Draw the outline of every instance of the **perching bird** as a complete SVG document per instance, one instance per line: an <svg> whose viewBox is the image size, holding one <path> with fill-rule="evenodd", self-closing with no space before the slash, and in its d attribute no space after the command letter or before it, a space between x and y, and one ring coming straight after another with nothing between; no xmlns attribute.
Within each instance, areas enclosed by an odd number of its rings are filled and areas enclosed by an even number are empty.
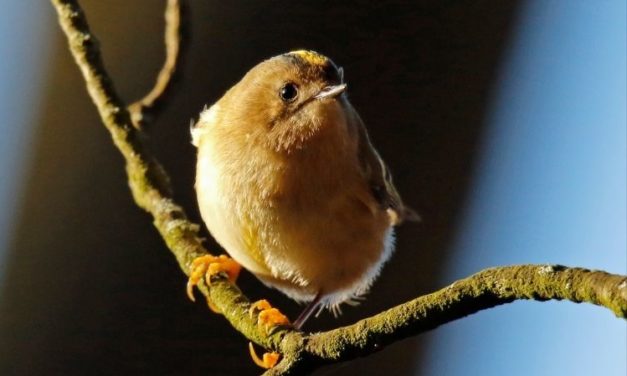
<svg viewBox="0 0 627 376"><path fill-rule="evenodd" d="M198 149L196 189L200 211L204 222L212 235L231 257L267 285L275 288L297 301L310 303L293 325L298 329L314 311L325 307L335 311L340 305L366 293L393 250L393 227L406 219L417 219L416 214L404 205L394 185L389 171L370 141L362 120L347 99L343 73L329 58L315 52L301 50L280 55L264 61L253 68L216 103L202 113L192 132L193 143ZM194 263L195 272L188 285L188 293L214 262L214 271L231 267L220 267L220 259L208 257ZM268 304L259 302L256 307L267 310Z"/></svg>

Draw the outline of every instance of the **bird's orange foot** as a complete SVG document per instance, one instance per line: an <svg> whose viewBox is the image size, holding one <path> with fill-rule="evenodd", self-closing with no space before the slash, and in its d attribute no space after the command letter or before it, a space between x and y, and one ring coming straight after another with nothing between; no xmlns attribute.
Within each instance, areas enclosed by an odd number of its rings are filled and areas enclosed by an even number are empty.
<svg viewBox="0 0 627 376"><path fill-rule="evenodd" d="M266 299L260 300L252 304L249 310L249 314L252 319L255 312L258 312L257 325L260 330L264 330L267 334L275 328L279 326L284 326L291 325L288 318L277 309L272 307ZM251 342L249 344L249 348L250 354L254 362L259 366L266 369L274 367L280 358L280 354L275 352L265 352L261 358L257 355Z"/></svg>
<svg viewBox="0 0 627 376"><path fill-rule="evenodd" d="M256 311L259 311L258 315L257 324L260 329L264 329L267 334L274 328L278 326L285 326L290 325L290 320L277 309L272 307L268 301L263 299L252 304L249 310L249 314L251 318Z"/></svg>
<svg viewBox="0 0 627 376"><path fill-rule="evenodd" d="M235 282L241 269L240 265L232 259L225 255L216 256L210 255L204 255L193 260L191 267L191 272L187 284L187 295L192 301L196 301L193 293L193 289L200 281L204 277L207 284L211 284L211 277L219 273L224 272L228 275L228 279L233 283Z"/></svg>
<svg viewBox="0 0 627 376"><path fill-rule="evenodd" d="M249 351L252 358L255 363L260 367L265 369L269 369L275 366L280 358L280 354L275 352L267 352L263 354L262 358L259 358L252 343L253 342L249 342Z"/></svg>

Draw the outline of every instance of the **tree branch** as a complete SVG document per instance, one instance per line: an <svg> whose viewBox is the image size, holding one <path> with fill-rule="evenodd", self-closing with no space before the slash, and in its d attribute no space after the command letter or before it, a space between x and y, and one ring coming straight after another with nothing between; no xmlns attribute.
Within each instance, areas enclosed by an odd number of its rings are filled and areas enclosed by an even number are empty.
<svg viewBox="0 0 627 376"><path fill-rule="evenodd" d="M125 159L129 185L135 201L140 207L152 215L154 224L178 262L183 272L189 276L192 259L209 253L201 243L198 225L189 221L182 207L174 202L168 177L162 167L144 145L142 131L133 127L129 112L115 90L112 81L104 68L97 40L90 30L84 13L76 0L51 0L57 12L60 25L67 38L70 50L85 80L88 92L98 111L104 125L110 133L115 145ZM269 336L258 330L255 321L248 316L249 301L235 285L229 283L223 278L217 278L210 290L201 283L198 288L223 312L231 324L248 338L267 348L277 348L285 331L276 331Z"/></svg>
<svg viewBox="0 0 627 376"><path fill-rule="evenodd" d="M432 294L425 295L349 326L306 337L304 353L325 362L350 359L377 351L389 343L433 329L441 325L480 311L517 300L568 300L576 303L585 302L605 307L613 311L616 317L627 318L627 277L579 268L570 268L559 265L520 265L487 269L467 278L458 281Z"/></svg>
<svg viewBox="0 0 627 376"><path fill-rule="evenodd" d="M566 300L591 303L608 308L621 318L627 317L627 277L583 269L546 265L522 265L488 269L453 284L437 292L423 296L351 325L322 333L308 334L288 328L281 328L269 334L259 330L254 319L248 315L250 303L240 290L223 276L215 276L210 287L200 284L200 291L218 307L233 327L249 339L267 348L280 352L284 357L276 367L268 371L268 375L298 374L326 363L344 361L372 353L395 341L424 332L481 310L518 300ZM183 209L173 200L168 176L142 142L142 131L134 127L127 106L121 101L103 65L97 41L90 31L85 17L76 0L51 0L57 11L60 24L68 40L70 50L85 79L89 94L96 106L104 124L111 134L114 143L125 159L129 185L136 203L153 216L153 222L185 274L189 275L191 260L208 253L200 241L198 225L189 221ZM168 58L153 90L140 102L152 106L168 85L174 68L169 68ZM178 1L170 0L167 15L177 6ZM180 28L174 21L168 21L170 31Z"/></svg>
<svg viewBox="0 0 627 376"><path fill-rule="evenodd" d="M184 40L182 36L182 28L184 24L184 12L182 0L168 0L165 12L165 27L164 40L166 55L164 63L158 75L152 90L141 99L130 105L128 109L131 114L131 118L135 127L140 128L145 125L156 114L164 100L165 96L169 91L182 56L181 49Z"/></svg>

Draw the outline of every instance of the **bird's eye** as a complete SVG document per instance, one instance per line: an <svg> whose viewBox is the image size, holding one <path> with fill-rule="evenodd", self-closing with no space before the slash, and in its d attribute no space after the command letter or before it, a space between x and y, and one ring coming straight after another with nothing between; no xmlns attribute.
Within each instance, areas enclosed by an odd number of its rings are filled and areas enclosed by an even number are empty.
<svg viewBox="0 0 627 376"><path fill-rule="evenodd" d="M282 100L286 102L290 102L294 100L297 96L298 94L298 90L297 86L293 83L286 83L280 90L279 94Z"/></svg>

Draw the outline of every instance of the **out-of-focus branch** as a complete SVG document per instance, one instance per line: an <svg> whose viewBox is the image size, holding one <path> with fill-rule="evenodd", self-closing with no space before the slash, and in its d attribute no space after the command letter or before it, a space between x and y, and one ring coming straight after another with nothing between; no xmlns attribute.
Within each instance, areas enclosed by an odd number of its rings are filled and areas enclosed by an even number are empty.
<svg viewBox="0 0 627 376"><path fill-rule="evenodd" d="M395 341L433 329L443 324L482 310L517 300L566 300L591 303L608 308L621 318L627 317L627 277L583 269L548 265L523 265L488 269L453 284L437 292L423 296L351 325L322 333L308 334L287 328L280 329L268 334L258 328L254 319L249 316L250 301L223 276L215 276L209 289L202 283L200 289L224 315L234 328L251 340L267 348L280 352L284 357L275 368L267 371L268 375L300 374L324 364L348 360L374 352ZM199 240L198 225L188 220L182 208L173 201L168 176L142 142L141 130L134 127L128 110L115 91L113 84L104 68L96 39L90 32L86 19L76 0L51 0L57 11L60 24L68 40L71 52L83 75L90 95L115 144L125 159L130 188L137 204L152 215L155 225L185 274L189 275L191 260L207 253ZM169 7L176 2L170 0Z"/></svg>
<svg viewBox="0 0 627 376"><path fill-rule="evenodd" d="M142 98L129 106L129 110L133 124L138 128L146 125L150 117L154 117L163 102L165 96L170 90L182 56L181 50L184 40L182 34L182 29L184 26L184 16L185 12L183 0L167 0L165 15L165 31L164 35L165 55L165 60L151 91Z"/></svg>

